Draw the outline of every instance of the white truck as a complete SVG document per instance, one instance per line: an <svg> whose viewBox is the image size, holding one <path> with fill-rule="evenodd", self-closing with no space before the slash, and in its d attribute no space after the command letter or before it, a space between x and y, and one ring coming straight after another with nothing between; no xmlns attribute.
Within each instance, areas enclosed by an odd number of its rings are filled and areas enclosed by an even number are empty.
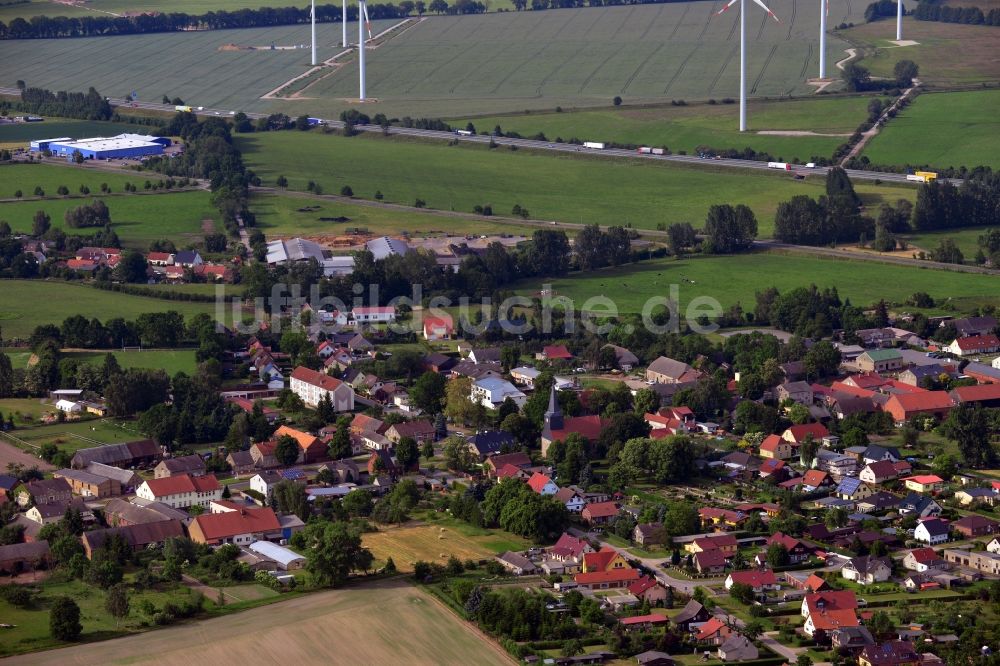
<svg viewBox="0 0 1000 666"><path fill-rule="evenodd" d="M606 148L605 143L601 142L584 142L583 147L591 149L602 150Z"/></svg>
<svg viewBox="0 0 1000 666"><path fill-rule="evenodd" d="M777 169L788 171L791 171L791 165L787 163L779 162L768 162L768 168Z"/></svg>

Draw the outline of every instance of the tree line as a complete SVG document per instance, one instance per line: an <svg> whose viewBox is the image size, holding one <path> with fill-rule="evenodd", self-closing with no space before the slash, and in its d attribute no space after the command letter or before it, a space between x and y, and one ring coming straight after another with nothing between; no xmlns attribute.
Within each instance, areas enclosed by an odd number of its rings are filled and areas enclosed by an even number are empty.
<svg viewBox="0 0 1000 666"><path fill-rule="evenodd" d="M87 93L60 91L55 93L46 89L20 86L21 90L21 107L24 111L35 114L91 120L110 120L113 114L112 108L109 102L91 86ZM2 28L0 28L0 36L2 36Z"/></svg>
<svg viewBox="0 0 1000 666"><path fill-rule="evenodd" d="M915 19L923 21L934 21L975 25L1000 26L1000 8L994 8L985 13L980 7L970 6L943 6L936 0L921 0L913 13Z"/></svg>

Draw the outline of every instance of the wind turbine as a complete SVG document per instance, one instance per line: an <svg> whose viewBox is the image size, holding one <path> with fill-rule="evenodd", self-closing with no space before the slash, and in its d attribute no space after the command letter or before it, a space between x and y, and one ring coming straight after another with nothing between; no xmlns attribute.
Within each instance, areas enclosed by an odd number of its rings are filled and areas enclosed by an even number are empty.
<svg viewBox="0 0 1000 666"><path fill-rule="evenodd" d="M827 19L829 12L829 0L820 0L821 6L820 31L819 76L820 80L826 78L826 33Z"/></svg>
<svg viewBox="0 0 1000 666"><path fill-rule="evenodd" d="M312 56L311 63L313 66L317 65L317 50L316 27L316 13L315 0L312 0L311 11L311 34Z"/></svg>
<svg viewBox="0 0 1000 666"><path fill-rule="evenodd" d="M903 5L902 0L901 0L897 0L897 16L896 37L896 41L900 41L903 39L902 34Z"/></svg>
<svg viewBox="0 0 1000 666"><path fill-rule="evenodd" d="M342 0L342 47L346 48L348 46L347 25L347 0Z"/></svg>
<svg viewBox="0 0 1000 666"><path fill-rule="evenodd" d="M359 101L365 101L366 95L365 49L366 45L365 31L367 30L369 40L371 37L371 31L368 16L366 0L359 0L359 34L358 38L359 62Z"/></svg>
<svg viewBox="0 0 1000 666"><path fill-rule="evenodd" d="M739 128L740 132L746 131L746 82L747 54L746 21L747 11L746 0L731 0L715 15L720 15L739 1L740 7L740 117ZM766 6L762 0L752 0L766 11L775 21L780 22L774 13Z"/></svg>

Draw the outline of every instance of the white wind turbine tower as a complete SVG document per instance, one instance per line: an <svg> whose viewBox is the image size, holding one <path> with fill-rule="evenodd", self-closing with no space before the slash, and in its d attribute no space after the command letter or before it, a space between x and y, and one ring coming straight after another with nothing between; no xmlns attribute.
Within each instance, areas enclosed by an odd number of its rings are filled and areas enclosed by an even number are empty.
<svg viewBox="0 0 1000 666"><path fill-rule="evenodd" d="M311 38L312 54L311 63L313 66L317 65L317 50L316 27L316 13L315 0L312 0L311 11Z"/></svg>
<svg viewBox="0 0 1000 666"><path fill-rule="evenodd" d="M359 32L358 36L359 64L359 101L366 101L366 84L365 57L366 41L365 34L366 28L368 33L368 39L371 39L371 31L368 16L366 0L359 0Z"/></svg>
<svg viewBox="0 0 1000 666"><path fill-rule="evenodd" d="M747 53L746 22L747 13L746 0L731 0L715 15L720 15L731 7L738 1L740 5L740 115L739 130L742 132L746 131L746 107ZM752 0L758 5L764 9L775 21L780 22L773 12L766 6L762 0Z"/></svg>
<svg viewBox="0 0 1000 666"><path fill-rule="evenodd" d="M903 5L902 0L901 0L897 0L897 16L896 37L896 41L900 41L903 39L902 34Z"/></svg>
<svg viewBox="0 0 1000 666"><path fill-rule="evenodd" d="M826 78L826 39L827 19L829 12L829 0L820 0L821 6L820 31L819 76L820 80Z"/></svg>
<svg viewBox="0 0 1000 666"><path fill-rule="evenodd" d="M347 0L342 0L342 47L346 48L348 46L347 17Z"/></svg>

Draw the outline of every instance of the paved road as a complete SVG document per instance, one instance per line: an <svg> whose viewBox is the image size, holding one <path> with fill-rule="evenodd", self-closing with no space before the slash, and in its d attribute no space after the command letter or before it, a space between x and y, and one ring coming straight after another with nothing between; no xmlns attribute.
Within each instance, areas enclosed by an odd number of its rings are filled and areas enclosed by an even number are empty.
<svg viewBox="0 0 1000 666"><path fill-rule="evenodd" d="M486 144L492 140L498 145L513 145L521 148L567 154L586 154L600 157L681 163L716 167L770 171L766 162L726 158L709 160L689 155L663 155L639 154L635 150L617 149L595 150L572 144L482 135L465 135L454 132L398 127L383 127L375 125L356 125L356 131L374 132L439 140ZM846 170L851 179L907 183L906 175L857 170ZM129 102L123 99L109 98L112 105L164 112L176 111L173 105L141 101ZM228 117L236 113L230 110L209 108L194 111L198 115ZM796 172L823 175L828 171L827 167L806 168L798 167ZM328 126L341 129L345 123L336 119L320 119ZM0 94L18 96L21 92L16 88L0 87ZM245 113L250 118L257 119L269 115L260 113Z"/></svg>

